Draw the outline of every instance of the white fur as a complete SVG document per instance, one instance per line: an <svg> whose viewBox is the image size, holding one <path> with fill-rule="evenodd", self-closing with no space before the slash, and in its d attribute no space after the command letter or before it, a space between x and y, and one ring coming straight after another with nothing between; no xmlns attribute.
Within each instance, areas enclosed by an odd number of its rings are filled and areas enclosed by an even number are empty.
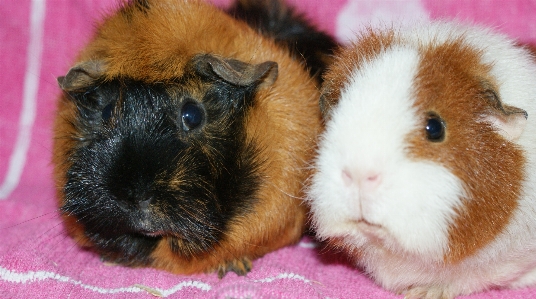
<svg viewBox="0 0 536 299"><path fill-rule="evenodd" d="M333 109L320 143L316 164L317 172L312 179L308 195L314 225L320 239L343 238L347 245L365 250L360 263L379 283L390 290L401 291L410 289L408 295L451 298L459 294L466 294L496 286L507 287L519 287L536 283L536 86L536 66L527 53L515 47L509 39L478 27L470 27L448 22L436 22L401 30L404 46L396 46L356 69L341 93L339 104ZM525 126L517 131L515 141L524 151L527 160L526 175L518 208L504 232L479 252L455 265L443 264L442 259L448 244L448 229L464 191L462 182L447 169L434 163L416 160L407 156L405 138L420 126L413 103L413 80L419 60L419 47L445 42L463 35L468 45L483 52L481 62L493 65L491 73L499 87L499 95L503 103L526 110L529 116Z"/></svg>

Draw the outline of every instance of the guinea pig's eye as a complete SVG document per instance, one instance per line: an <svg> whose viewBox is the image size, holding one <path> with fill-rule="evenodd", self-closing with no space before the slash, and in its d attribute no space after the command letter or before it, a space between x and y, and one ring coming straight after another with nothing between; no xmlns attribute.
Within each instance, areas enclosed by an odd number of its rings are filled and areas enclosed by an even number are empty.
<svg viewBox="0 0 536 299"><path fill-rule="evenodd" d="M181 117L183 126L186 131L194 129L201 125L203 121L203 111L201 107L195 103L189 102L184 104L181 110Z"/></svg>
<svg viewBox="0 0 536 299"><path fill-rule="evenodd" d="M112 103L110 103L102 109L101 116L104 121L107 121L112 117L114 108L116 106Z"/></svg>
<svg viewBox="0 0 536 299"><path fill-rule="evenodd" d="M426 126L425 128L428 140L435 142L438 142L443 141L445 134L445 127L444 122L439 116L434 114L430 114L429 118L427 120Z"/></svg>

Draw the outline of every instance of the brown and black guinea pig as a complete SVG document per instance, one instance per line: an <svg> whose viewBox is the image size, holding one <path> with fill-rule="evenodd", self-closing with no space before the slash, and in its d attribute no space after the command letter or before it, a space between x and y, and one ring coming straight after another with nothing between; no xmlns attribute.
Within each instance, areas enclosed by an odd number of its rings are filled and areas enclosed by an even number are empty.
<svg viewBox="0 0 536 299"><path fill-rule="evenodd" d="M53 163L60 209L67 231L80 245L92 249L108 262L135 267L152 267L182 274L217 271L221 278L228 270L244 275L251 269L251 260L297 241L303 233L307 209L302 202L304 182L310 174L309 165L315 150L316 139L321 127L316 80L310 76L302 61L293 58L290 51L245 23L202 1L182 0L129 1L99 25L94 37L80 54L76 64L57 81L64 92L59 101L55 127Z"/></svg>

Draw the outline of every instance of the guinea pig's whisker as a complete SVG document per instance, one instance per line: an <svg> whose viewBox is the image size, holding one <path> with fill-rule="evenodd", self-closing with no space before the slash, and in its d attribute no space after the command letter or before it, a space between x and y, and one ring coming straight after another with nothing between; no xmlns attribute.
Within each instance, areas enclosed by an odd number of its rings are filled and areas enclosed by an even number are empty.
<svg viewBox="0 0 536 299"><path fill-rule="evenodd" d="M0 228L0 230L14 228L28 223L52 214L54 214L59 211L58 210L54 210L54 211L49 212L23 221L12 225Z"/></svg>
<svg viewBox="0 0 536 299"><path fill-rule="evenodd" d="M280 186L277 186L273 183L272 182L268 182L270 180L267 180L267 181L269 185L273 186L277 190L283 194L291 198L296 199L303 200L303 197L301 197L293 195L279 187Z"/></svg>
<svg viewBox="0 0 536 299"><path fill-rule="evenodd" d="M59 229L57 228L64 225L59 218L58 221L54 223L48 228L44 231L38 236L32 239L32 247L34 247L40 252L42 252L43 247L49 246L53 246L54 242L51 242L52 240L57 238L61 236L61 237L65 238L66 236L64 229ZM19 225L25 224L38 219L42 218L42 217L54 214L59 215L58 210L55 210L50 212L23 222L15 226L10 227L13 228ZM56 229L58 231L53 233Z"/></svg>
<svg viewBox="0 0 536 299"><path fill-rule="evenodd" d="M342 250L335 248L328 248L325 246L319 246L318 254L322 255L326 255L332 253L330 252L335 252L332 250L337 250L337 253L341 253L342 251Z"/></svg>
<svg viewBox="0 0 536 299"><path fill-rule="evenodd" d="M58 238L62 238L64 239L68 236L64 233L66 232L62 229L60 229L55 233L53 235L53 230L58 228L58 226L64 225L60 222L59 222L53 226L49 229L44 232L43 233L43 234L36 239L36 243L38 244L42 244L43 246L50 245L54 244L55 243L49 241Z"/></svg>

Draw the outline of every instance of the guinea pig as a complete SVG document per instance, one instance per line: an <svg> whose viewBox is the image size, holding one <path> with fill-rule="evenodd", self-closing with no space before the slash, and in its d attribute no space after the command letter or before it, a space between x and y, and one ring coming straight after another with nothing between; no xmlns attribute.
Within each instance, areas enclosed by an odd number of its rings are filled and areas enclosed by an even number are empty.
<svg viewBox="0 0 536 299"><path fill-rule="evenodd" d="M322 84L322 75L327 65L329 65L335 50L338 46L337 41L331 36L320 30L308 21L306 16L297 12L295 8L291 7L282 0L237 0L226 10L230 15L238 19L243 20L255 28L262 34L273 38L279 44L286 47L290 50L293 57L304 62L312 77L316 78Z"/></svg>
<svg viewBox="0 0 536 299"><path fill-rule="evenodd" d="M307 202L311 205L312 222L318 238L325 241L327 246L341 250L382 287L410 298L449 298L493 288L512 288L533 285L536 281L536 86L536 65L530 53L510 39L485 28L452 21L433 21L399 28L368 28L349 46L339 50L333 63L326 72L319 102L327 127L319 138L318 153L313 164L315 169L307 190Z"/></svg>
<svg viewBox="0 0 536 299"><path fill-rule="evenodd" d="M300 61L295 60L287 49L278 45L273 39L262 36L245 23L202 1L184 0L130 1L98 26L95 35L79 56L77 63L58 81L63 93L59 101L54 128L53 160L59 205L66 228L77 243L94 251L110 263L136 267L151 267L181 274L218 271L220 278L230 270L244 276L251 268L253 259L298 241L304 230L307 208L303 203L303 185L310 172L310 167L322 121L318 105L319 89Z"/></svg>

